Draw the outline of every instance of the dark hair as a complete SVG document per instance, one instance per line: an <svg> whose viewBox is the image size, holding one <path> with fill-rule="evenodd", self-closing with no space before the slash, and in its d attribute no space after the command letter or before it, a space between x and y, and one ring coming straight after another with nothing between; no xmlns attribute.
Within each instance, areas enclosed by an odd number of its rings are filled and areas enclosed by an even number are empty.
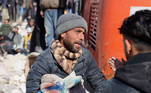
<svg viewBox="0 0 151 93"><path fill-rule="evenodd" d="M133 15L125 19L121 27L122 28L119 28L121 34L127 39L133 40L133 42L137 44L139 43L139 45L144 44L148 46L151 46L151 11L149 10L141 10L139 11L138 11Z"/></svg>
<svg viewBox="0 0 151 93"><path fill-rule="evenodd" d="M58 39L60 41L62 37L61 36L60 34L58 37L55 38Z"/></svg>

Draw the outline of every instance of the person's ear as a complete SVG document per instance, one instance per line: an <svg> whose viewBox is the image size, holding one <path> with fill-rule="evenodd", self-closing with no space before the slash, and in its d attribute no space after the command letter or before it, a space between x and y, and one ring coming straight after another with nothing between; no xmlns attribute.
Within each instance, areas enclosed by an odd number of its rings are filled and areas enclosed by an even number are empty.
<svg viewBox="0 0 151 93"><path fill-rule="evenodd" d="M66 33L62 33L61 36L63 39L66 35Z"/></svg>
<svg viewBox="0 0 151 93"><path fill-rule="evenodd" d="M127 40L126 38L125 43L127 50L128 54L131 54L132 50L132 41L131 40Z"/></svg>

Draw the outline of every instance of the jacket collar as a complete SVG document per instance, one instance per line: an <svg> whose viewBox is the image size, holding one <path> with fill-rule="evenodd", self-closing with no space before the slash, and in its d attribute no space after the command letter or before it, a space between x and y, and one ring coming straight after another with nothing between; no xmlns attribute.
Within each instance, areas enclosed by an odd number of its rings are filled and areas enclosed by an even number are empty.
<svg viewBox="0 0 151 93"><path fill-rule="evenodd" d="M147 61L151 61L151 53L140 53L142 54L138 54L132 57L127 61L126 65L139 64L140 64Z"/></svg>

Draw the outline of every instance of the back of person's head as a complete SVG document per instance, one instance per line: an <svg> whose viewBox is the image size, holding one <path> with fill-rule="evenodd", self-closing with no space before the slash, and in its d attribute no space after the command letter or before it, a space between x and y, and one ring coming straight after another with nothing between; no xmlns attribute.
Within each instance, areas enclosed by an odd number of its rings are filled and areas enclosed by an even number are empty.
<svg viewBox="0 0 151 93"><path fill-rule="evenodd" d="M137 50L142 51L151 50L151 11L149 10L141 10L139 11L138 11L133 15L124 20L124 21L120 29L120 33L127 39L132 40L135 45L135 48L136 46Z"/></svg>

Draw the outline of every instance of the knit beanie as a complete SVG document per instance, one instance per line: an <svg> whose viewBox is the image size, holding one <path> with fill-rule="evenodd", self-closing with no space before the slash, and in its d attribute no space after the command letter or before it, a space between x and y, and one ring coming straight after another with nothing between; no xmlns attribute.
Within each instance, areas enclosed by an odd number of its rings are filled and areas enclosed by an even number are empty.
<svg viewBox="0 0 151 93"><path fill-rule="evenodd" d="M56 37L58 38L59 35L65 32L77 27L81 27L85 29L86 32L88 29L87 23L84 18L76 14L66 13L68 14L65 14L59 17L56 28Z"/></svg>

